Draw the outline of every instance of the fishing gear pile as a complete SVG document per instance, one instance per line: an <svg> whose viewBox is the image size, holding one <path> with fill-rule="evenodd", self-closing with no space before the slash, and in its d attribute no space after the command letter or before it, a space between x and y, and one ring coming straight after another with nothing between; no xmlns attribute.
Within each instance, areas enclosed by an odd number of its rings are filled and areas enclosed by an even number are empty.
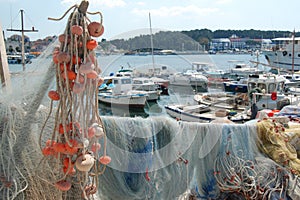
<svg viewBox="0 0 300 200"><path fill-rule="evenodd" d="M92 13L87 12L88 5L88 1L84 1L78 6L73 6L74 10L69 17L66 28L63 34L59 35L60 46L55 48L53 52L53 61L56 67L56 85L55 89L48 92L48 96L51 100L51 108L50 113L55 112L54 126L49 138L45 141L44 133L49 131L42 129L40 136L40 145L44 158L40 165L49 165L51 169L55 169L56 174L54 179L47 181L51 184L63 192L68 191L72 188L79 188L82 193L81 196L86 199L93 195L97 192L98 184L98 176L104 172L106 166L112 159L106 155L105 132L102 121L98 112L98 87L103 83L103 79L98 75L102 72L98 65L94 50L97 46L97 41L93 38L101 36L104 30L102 23L102 16L100 12ZM86 14L100 14L100 22L91 22ZM54 20L61 20L59 19L48 18ZM103 150L100 153L101 145Z"/></svg>

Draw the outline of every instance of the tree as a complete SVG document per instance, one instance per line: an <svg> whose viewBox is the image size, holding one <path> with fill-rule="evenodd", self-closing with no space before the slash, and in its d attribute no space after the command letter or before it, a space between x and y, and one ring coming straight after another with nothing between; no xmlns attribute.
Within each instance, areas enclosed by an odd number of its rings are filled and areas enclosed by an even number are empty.
<svg viewBox="0 0 300 200"><path fill-rule="evenodd" d="M199 41L200 45L205 46L205 50L208 50L209 42L210 42L208 38L206 37L200 37Z"/></svg>
<svg viewBox="0 0 300 200"><path fill-rule="evenodd" d="M14 51L13 47L12 46L11 44L8 49L9 54L10 53L13 53Z"/></svg>

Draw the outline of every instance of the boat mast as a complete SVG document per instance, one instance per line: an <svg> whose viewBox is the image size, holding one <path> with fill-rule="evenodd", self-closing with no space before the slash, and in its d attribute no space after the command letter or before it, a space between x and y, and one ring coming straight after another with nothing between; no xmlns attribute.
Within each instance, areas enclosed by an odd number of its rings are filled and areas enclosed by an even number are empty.
<svg viewBox="0 0 300 200"><path fill-rule="evenodd" d="M294 59L295 45L295 28L292 35L292 78L294 74Z"/></svg>
<svg viewBox="0 0 300 200"><path fill-rule="evenodd" d="M22 55L22 61L23 71L25 71L25 51L24 42L25 44L24 40L25 36L24 35L25 32L38 32L38 30L35 30L33 26L31 30L25 30L24 27L24 23L23 14L24 10L21 9L20 11L21 13L21 30L15 29L7 29L7 31L11 31L20 32L22 33L22 41L21 45Z"/></svg>
<svg viewBox="0 0 300 200"><path fill-rule="evenodd" d="M149 11L149 19L150 29L150 33L151 47L152 62L153 66L153 74L155 72L155 68L154 55L153 39L152 27L151 22L151 16Z"/></svg>

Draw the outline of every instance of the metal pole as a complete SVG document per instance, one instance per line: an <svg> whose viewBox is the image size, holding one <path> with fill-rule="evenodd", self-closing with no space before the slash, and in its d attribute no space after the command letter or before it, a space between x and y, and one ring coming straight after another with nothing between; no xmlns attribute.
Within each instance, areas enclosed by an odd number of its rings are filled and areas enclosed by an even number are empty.
<svg viewBox="0 0 300 200"><path fill-rule="evenodd" d="M7 31L14 31L21 32L22 36L21 46L22 50L21 49L22 53L21 51L22 57L22 61L23 71L25 71L25 45L24 43L25 37L24 33L27 32L38 32L38 30L35 30L33 26L31 30L25 30L24 27L24 20L23 16L24 10L20 10L21 14L21 27L20 31L19 29L7 29Z"/></svg>
<svg viewBox="0 0 300 200"><path fill-rule="evenodd" d="M154 74L155 72L155 67L154 54L153 39L152 27L151 22L151 16L149 11L149 19L150 29L150 33L151 47L152 60L153 68L153 75L156 75Z"/></svg>
<svg viewBox="0 0 300 200"><path fill-rule="evenodd" d="M294 60L295 46L295 31L294 29L292 36L292 78L294 78Z"/></svg>
<svg viewBox="0 0 300 200"><path fill-rule="evenodd" d="M23 71L25 71L25 55L24 40L24 27L23 14L23 10L19 10L21 11L21 26L22 38L21 49L22 53L21 51L22 57L22 63Z"/></svg>

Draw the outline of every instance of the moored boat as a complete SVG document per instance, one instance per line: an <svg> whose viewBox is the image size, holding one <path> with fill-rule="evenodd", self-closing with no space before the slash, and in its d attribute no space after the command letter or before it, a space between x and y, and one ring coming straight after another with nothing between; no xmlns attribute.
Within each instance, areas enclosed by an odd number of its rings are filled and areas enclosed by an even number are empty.
<svg viewBox="0 0 300 200"><path fill-rule="evenodd" d="M238 80L235 80L223 82L224 90L225 92L240 93L247 93L248 91L248 79L246 78L242 78Z"/></svg>
<svg viewBox="0 0 300 200"><path fill-rule="evenodd" d="M231 78L235 76L239 79L242 78L244 78L251 74L259 74L263 73L263 70L258 69L258 67L257 66L253 66L249 64L245 63L241 61L235 60L229 60L228 62L232 64L233 64L233 68L232 66L228 71L227 70L228 74L231 74ZM233 74L234 76L232 76Z"/></svg>
<svg viewBox="0 0 300 200"><path fill-rule="evenodd" d="M271 40L274 44L272 48L268 49L264 49L262 52L265 56L266 59L271 67L272 67L293 71L299 71L300 69L300 37L291 37L287 38L275 38Z"/></svg>
<svg viewBox="0 0 300 200"><path fill-rule="evenodd" d="M225 109L215 109L209 106L203 104L195 105L188 105L176 104L174 105L166 105L165 108L167 113L172 117L177 119L178 120L192 122L208 123L218 119L227 120L238 123L242 123L247 121L250 120L250 116L245 112L240 112L232 111Z"/></svg>
<svg viewBox="0 0 300 200"><path fill-rule="evenodd" d="M108 90L98 93L98 100L103 103L110 104L114 106L126 107L131 108L144 108L144 107L146 103L147 94L142 92L133 92L132 89L132 81L131 77L118 77L114 76L110 77L111 81L110 82L115 86Z"/></svg>
<svg viewBox="0 0 300 200"><path fill-rule="evenodd" d="M132 89L137 91L135 91L135 93L139 93L144 92L147 96L147 101L157 101L160 97L160 90L158 90L157 86L150 78L142 77L132 78Z"/></svg>
<svg viewBox="0 0 300 200"><path fill-rule="evenodd" d="M217 93L199 93L194 95L194 100L200 105L204 105L219 109L236 110L242 111L246 109L249 105L247 94L242 93L240 94L233 94L224 92L221 92Z"/></svg>
<svg viewBox="0 0 300 200"><path fill-rule="evenodd" d="M289 105L294 105L300 103L300 97L296 95L286 93L285 88L286 79L281 75L270 74L249 75L248 82L248 93L250 101L254 104L257 110L268 109L272 109L281 110L284 106Z"/></svg>
<svg viewBox="0 0 300 200"><path fill-rule="evenodd" d="M8 54L7 57L8 64L22 64L22 55L18 54ZM25 55L24 56L24 61L27 65L28 64L32 61Z"/></svg>
<svg viewBox="0 0 300 200"><path fill-rule="evenodd" d="M200 73L195 70L187 70L186 72L182 73L176 73L170 76L169 77L170 84L171 86L182 87L187 87L191 88L197 92L207 92L208 90L208 81L207 77Z"/></svg>

